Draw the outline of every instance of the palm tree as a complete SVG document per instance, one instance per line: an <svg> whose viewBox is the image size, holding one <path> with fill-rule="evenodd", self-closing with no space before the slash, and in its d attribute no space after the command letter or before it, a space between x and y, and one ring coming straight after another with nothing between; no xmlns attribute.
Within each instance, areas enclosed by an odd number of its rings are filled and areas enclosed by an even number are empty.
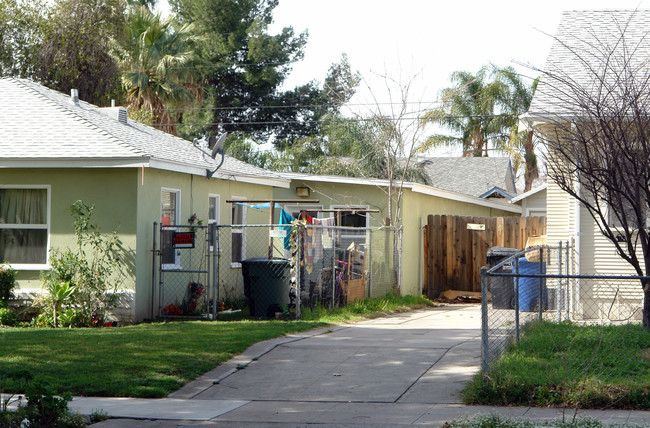
<svg viewBox="0 0 650 428"><path fill-rule="evenodd" d="M475 75L465 71L456 71L449 77L454 86L441 90L441 106L426 113L423 117L423 123L436 124L452 132L452 135L436 134L429 136L420 149L425 151L431 148L445 146L462 146L464 156L487 156L489 140L496 141L504 126L504 117L495 114L496 100L501 98L506 89L505 85L499 80L487 81L491 74L489 66L484 66Z"/></svg>
<svg viewBox="0 0 650 428"><path fill-rule="evenodd" d="M529 109L539 79L535 79L530 86L526 85L512 66L504 68L498 68L494 71L496 78L504 84L508 90L502 94L498 102L502 110L510 115L506 117L508 122L507 133L500 141L499 147L511 157L515 170L518 170L521 164L525 165L525 191L530 190L534 182L539 176L534 140L532 130L526 130L519 132L519 116Z"/></svg>
<svg viewBox="0 0 650 428"><path fill-rule="evenodd" d="M129 17L126 34L121 46L116 48L122 75L121 79L129 106L137 111L151 112L153 116L153 124L158 125L161 130L176 135L176 126L171 124L178 122L178 116L169 112L168 108L192 105L200 102L202 91L201 78L192 66L198 61L192 45L198 38L191 33L192 24L175 27L173 15L162 19L161 14L154 14L145 6L140 6L132 11Z"/></svg>

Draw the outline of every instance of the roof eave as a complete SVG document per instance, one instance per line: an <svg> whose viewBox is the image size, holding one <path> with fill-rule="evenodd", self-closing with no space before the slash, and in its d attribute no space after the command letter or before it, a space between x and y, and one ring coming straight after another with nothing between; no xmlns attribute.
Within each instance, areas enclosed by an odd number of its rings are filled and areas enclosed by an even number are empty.
<svg viewBox="0 0 650 428"><path fill-rule="evenodd" d="M521 214L522 210L520 206L514 205L504 202L495 202L489 199L483 199L476 197L448 191L417 183L412 183L411 187L413 192L439 197L486 207L498 209L509 212Z"/></svg>
<svg viewBox="0 0 650 428"><path fill-rule="evenodd" d="M150 166L150 159L146 157L124 158L32 158L27 157L23 158L0 158L0 168L128 168L135 167Z"/></svg>

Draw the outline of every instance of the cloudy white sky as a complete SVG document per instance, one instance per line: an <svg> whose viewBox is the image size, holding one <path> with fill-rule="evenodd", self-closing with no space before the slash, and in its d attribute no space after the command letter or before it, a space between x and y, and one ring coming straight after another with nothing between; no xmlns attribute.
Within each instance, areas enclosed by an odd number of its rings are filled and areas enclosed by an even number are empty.
<svg viewBox="0 0 650 428"><path fill-rule="evenodd" d="M630 8L650 7L650 0L554 0L539 2L516 0L476 0L454 1L412 0L280 0L275 12L275 21L272 32L284 26L291 26L298 32L308 30L309 40L304 61L295 65L288 85L300 84L315 78L322 81L330 65L339 60L342 53L347 53L352 66L367 78L386 71L396 78L401 74L404 79L421 74L427 101L434 100L440 89L448 85L448 77L455 70L477 71L481 66L489 62L502 66L530 63L542 68L551 43L551 37L557 28L562 11L579 9ZM517 66L523 74L534 75L529 69Z"/></svg>
<svg viewBox="0 0 650 428"><path fill-rule="evenodd" d="M405 82L416 76L409 98L426 108L437 100L440 90L448 86L450 73L457 70L476 72L481 66L491 62L499 66L515 66L521 74L530 78L538 77L535 72L522 64L542 68L563 11L586 9L629 9L650 7L650 0L553 0L538 2L519 0L461 0L280 0L274 14L275 20L271 33L290 25L298 32L308 30L309 40L303 61L295 65L286 86L294 86L315 79L322 82L330 65L339 61L342 53L346 53L353 68L366 79L352 103L372 104L373 96L383 102L391 101L386 93L384 81L378 75L387 74L396 80Z"/></svg>
<svg viewBox="0 0 650 428"><path fill-rule="evenodd" d="M347 54L353 69L359 71L365 80L353 103L369 104L373 102L371 93L382 102L388 101L383 81L378 75L387 74L395 80L405 82L416 77L409 98L425 107L437 100L440 90L448 86L450 73L457 70L476 72L481 66L491 62L499 66L514 65L521 74L532 78L537 77L533 70L517 64L523 63L542 68L551 45L551 36L555 33L563 11L586 9L629 9L650 7L650 0L549 0L543 1L517 0L280 0L274 14L275 22L270 29L271 34L277 32L284 26L292 26L296 32L308 31L309 37L304 60L296 64L286 86L291 87L313 80L323 81L331 64L339 61L343 53Z"/></svg>

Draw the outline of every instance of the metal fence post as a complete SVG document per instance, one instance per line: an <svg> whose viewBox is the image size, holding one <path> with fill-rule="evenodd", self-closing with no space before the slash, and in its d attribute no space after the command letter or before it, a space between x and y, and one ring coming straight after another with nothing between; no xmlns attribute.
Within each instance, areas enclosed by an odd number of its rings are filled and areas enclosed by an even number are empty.
<svg viewBox="0 0 650 428"><path fill-rule="evenodd" d="M515 257L515 271L517 276L515 278L514 290L515 310L515 331L516 343L519 344L519 284L519 259Z"/></svg>
<svg viewBox="0 0 650 428"><path fill-rule="evenodd" d="M161 315L161 311L164 299L164 288L163 286L164 282L163 275L164 275L162 267L162 253L163 239L162 241L163 233L163 226L161 223L159 230L159 240L161 248L159 255L159 270L158 277L159 281L158 288L158 306L157 311L159 316Z"/></svg>
<svg viewBox="0 0 650 428"><path fill-rule="evenodd" d="M538 314L540 321L543 316L544 303L543 298L544 278L540 276L538 283L539 283L538 304ZM539 267L538 271L541 276L544 269L543 246L539 250L539 264L538 262ZM548 300L548 295L547 298Z"/></svg>
<svg viewBox="0 0 650 428"><path fill-rule="evenodd" d="M563 305L562 298L562 279L558 277L558 282L556 295L557 315L557 321L561 323L562 313L562 303ZM559 241L558 246L558 274L562 275L563 268L562 259L563 255L562 250L562 241Z"/></svg>
<svg viewBox="0 0 650 428"><path fill-rule="evenodd" d="M399 295L401 295L402 283L402 260L403 262L402 255L402 228L400 227L396 232L399 240L398 242L398 246L397 251L398 249L398 285Z"/></svg>
<svg viewBox="0 0 650 428"><path fill-rule="evenodd" d="M303 249L302 247L303 243L302 234L306 229L302 229L297 235L297 242L296 249L297 247L296 264L296 298L295 302L296 314L296 318L297 320L301 319L301 299L300 294L302 277L301 272L301 254Z"/></svg>
<svg viewBox="0 0 650 428"><path fill-rule="evenodd" d="M158 248L157 247L157 233L158 223L154 221L153 226L153 237L152 260L152 274L151 303L151 307L150 316L152 320L154 317L154 312L156 289L156 284L155 280L156 276L156 264Z"/></svg>
<svg viewBox="0 0 650 428"><path fill-rule="evenodd" d="M211 256L212 260L212 276L213 298L213 308L212 313L215 320L216 320L219 312L218 306L219 298L218 263L218 258L217 235L218 228L216 223L212 223L209 225L210 229L209 228L208 232L210 240L210 247L212 248L212 252Z"/></svg>
<svg viewBox="0 0 650 428"><path fill-rule="evenodd" d="M569 320L570 312L569 305L570 301L569 292L569 281L568 275L572 273L570 270L569 259L569 254L570 248L569 241L566 241L566 270L567 274L566 283L565 298L566 316L566 320Z"/></svg>
<svg viewBox="0 0 650 428"><path fill-rule="evenodd" d="M488 371L489 363L488 330L488 304L487 281L487 267L483 266L481 269L481 333L482 340L481 353L481 365L484 377L486 376Z"/></svg>
<svg viewBox="0 0 650 428"><path fill-rule="evenodd" d="M365 255L367 264L366 268L368 272L367 278L368 288L368 293L367 297L372 297L373 276L372 273L372 244L374 231L369 230L370 233L367 250Z"/></svg>

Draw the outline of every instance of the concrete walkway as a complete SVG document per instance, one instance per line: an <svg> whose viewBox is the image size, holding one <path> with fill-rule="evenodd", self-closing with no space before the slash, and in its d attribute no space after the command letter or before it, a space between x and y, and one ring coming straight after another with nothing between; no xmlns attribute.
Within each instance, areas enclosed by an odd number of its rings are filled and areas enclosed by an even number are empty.
<svg viewBox="0 0 650 428"><path fill-rule="evenodd" d="M562 417L562 410L531 408L497 408L463 405L459 394L464 385L478 370L480 363L480 307L476 305L457 305L390 316L369 321L282 337L254 345L241 354L164 399L75 398L69 407L80 413L87 414L103 408L112 418L95 426L102 427L243 426L303 426L307 424L321 424L327 426L441 426L449 420L483 414L496 413L516 418L553 419ZM612 411L582 411L579 413L610 423L650 424L650 412Z"/></svg>

